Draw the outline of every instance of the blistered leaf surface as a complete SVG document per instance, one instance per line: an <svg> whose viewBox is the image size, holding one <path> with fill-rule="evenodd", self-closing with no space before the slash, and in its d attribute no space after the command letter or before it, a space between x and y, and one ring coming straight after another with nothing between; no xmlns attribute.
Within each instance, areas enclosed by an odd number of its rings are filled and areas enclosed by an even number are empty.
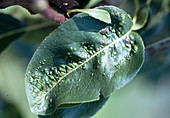
<svg viewBox="0 0 170 118"><path fill-rule="evenodd" d="M56 109L73 107L82 103L95 101L98 100L100 95L104 96L105 98L125 85L132 80L139 70L143 62L144 50L143 42L141 38L138 34L131 31L132 25L133 25L132 20L127 13L120 9L116 7L108 6L103 7L99 7L99 9L103 9L109 12L111 19L112 23L108 24L94 18L84 13L79 14L70 19L60 26L45 39L41 44L33 56L27 68L26 75L26 89L27 95L32 112L38 114L45 115L53 113Z"/></svg>

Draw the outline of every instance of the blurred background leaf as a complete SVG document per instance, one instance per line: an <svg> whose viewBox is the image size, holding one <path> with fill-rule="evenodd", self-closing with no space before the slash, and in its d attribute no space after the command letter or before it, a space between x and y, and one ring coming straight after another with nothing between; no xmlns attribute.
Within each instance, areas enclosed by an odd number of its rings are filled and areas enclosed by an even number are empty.
<svg viewBox="0 0 170 118"><path fill-rule="evenodd" d="M25 70L28 60L29 59L22 57L20 54L22 53L17 52L14 47L16 46L15 41L14 43L1 53L0 58L0 93L3 98L8 102L15 105L18 109L20 112L23 118L34 118L32 113L29 111L29 107L27 101L25 93L24 82L24 76ZM18 52L20 50L19 48ZM26 53L25 51L24 53Z"/></svg>
<svg viewBox="0 0 170 118"><path fill-rule="evenodd" d="M35 43L38 44L51 32L56 28L59 26L59 25L53 22L48 20L42 16L38 14L34 15L31 15L28 11L21 7L17 6L13 6L5 9L0 10L1 14L2 13L8 14L20 20L21 21L25 22L26 26L24 29L20 29L24 31L25 31L24 35L21 36L23 37L20 37L20 39L28 43L33 43L31 44Z"/></svg>
<svg viewBox="0 0 170 118"><path fill-rule="evenodd" d="M0 52L1 52L12 42L16 39L20 37L24 32L25 31L21 32L18 32L17 28L18 29L25 27L25 26L24 22L18 20L9 15L4 14L0 13L0 28L1 26L0 31Z"/></svg>
<svg viewBox="0 0 170 118"><path fill-rule="evenodd" d="M149 21L148 22L150 15L149 17L150 13L150 8L149 10L150 6L151 0L147 0L144 6L143 6L139 8L139 1L138 0L134 0L135 5L136 9L135 7L135 12L133 17L133 21L134 25L133 26L133 30L139 30L143 28Z"/></svg>
<svg viewBox="0 0 170 118"><path fill-rule="evenodd" d="M22 118L21 115L18 110L15 106L15 105L12 104L7 102L0 96L0 117L3 118Z"/></svg>

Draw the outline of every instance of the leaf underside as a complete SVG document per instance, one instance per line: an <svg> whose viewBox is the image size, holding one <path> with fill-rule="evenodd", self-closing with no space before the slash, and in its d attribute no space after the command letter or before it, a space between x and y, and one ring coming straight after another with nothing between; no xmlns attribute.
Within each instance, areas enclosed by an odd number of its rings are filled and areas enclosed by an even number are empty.
<svg viewBox="0 0 170 118"><path fill-rule="evenodd" d="M110 15L106 10L98 9L72 9L74 10L69 10L67 13L68 17L70 13L74 12L78 12L85 13L94 18L109 24L111 24L111 20Z"/></svg>
<svg viewBox="0 0 170 118"><path fill-rule="evenodd" d="M102 7L99 7L99 9L103 9L109 12L111 19L112 23L108 24L94 18L84 13L79 14L70 19L60 26L45 39L41 44L33 56L27 68L26 75L26 90L31 110L33 113L41 115L45 115L53 113L57 109L62 109L72 107L82 103L95 101L98 100L100 95L104 96L104 98L108 97L110 94L116 91L121 88L133 79L141 67L144 57L144 48L143 43L141 38L138 34L131 31L132 25L133 25L132 20L127 13L120 9L116 7L110 6L106 6Z"/></svg>

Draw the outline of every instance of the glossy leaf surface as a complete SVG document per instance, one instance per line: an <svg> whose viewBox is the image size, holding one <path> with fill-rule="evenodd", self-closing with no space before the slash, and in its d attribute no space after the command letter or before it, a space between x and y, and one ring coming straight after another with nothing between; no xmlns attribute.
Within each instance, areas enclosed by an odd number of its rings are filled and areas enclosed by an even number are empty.
<svg viewBox="0 0 170 118"><path fill-rule="evenodd" d="M131 31L132 25L133 25L132 20L127 13L120 9L116 7L111 6L99 7L99 8L108 11L111 17L112 23L108 24L89 16L88 14L82 13L77 15L70 19L60 26L45 39L41 44L33 56L27 68L26 75L26 91L32 113L33 112L40 115L44 115L51 114L57 109L62 109L71 107L87 102L92 102L98 100L100 95L107 97L112 93L116 91L121 88L133 79L141 67L144 57L144 48L143 43L141 38L138 34Z"/></svg>
<svg viewBox="0 0 170 118"><path fill-rule="evenodd" d="M23 34L23 32L17 33L17 32L15 33L16 30L25 26L26 25L22 22L12 17L12 16L0 13L0 52L1 52L12 42Z"/></svg>

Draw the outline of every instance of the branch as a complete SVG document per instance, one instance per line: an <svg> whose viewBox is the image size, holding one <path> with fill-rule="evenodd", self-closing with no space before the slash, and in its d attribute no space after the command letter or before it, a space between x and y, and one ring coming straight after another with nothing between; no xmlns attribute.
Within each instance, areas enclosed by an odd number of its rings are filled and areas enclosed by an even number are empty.
<svg viewBox="0 0 170 118"><path fill-rule="evenodd" d="M78 7L79 5L76 1L72 0L0 0L0 9L1 9L11 6L15 5L19 5L27 9L31 14L35 14L39 13L46 17L48 19L57 23L62 23L66 21L68 19L63 15L54 10L55 9L57 9L64 13L65 13L69 10L73 8Z"/></svg>

